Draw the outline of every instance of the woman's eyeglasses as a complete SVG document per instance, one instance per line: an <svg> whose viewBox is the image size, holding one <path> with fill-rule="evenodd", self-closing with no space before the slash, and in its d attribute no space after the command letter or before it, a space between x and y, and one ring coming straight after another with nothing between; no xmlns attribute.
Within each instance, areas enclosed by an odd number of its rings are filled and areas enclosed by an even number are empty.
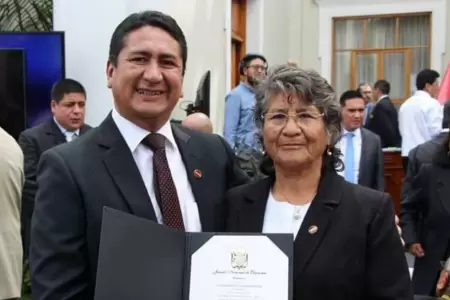
<svg viewBox="0 0 450 300"><path fill-rule="evenodd" d="M268 113L262 116L262 119L271 124L275 126L285 126L290 118L292 118L296 124L301 126L310 124L311 121L314 121L324 116L324 113L305 112L301 112L293 114L289 114L278 112Z"/></svg>

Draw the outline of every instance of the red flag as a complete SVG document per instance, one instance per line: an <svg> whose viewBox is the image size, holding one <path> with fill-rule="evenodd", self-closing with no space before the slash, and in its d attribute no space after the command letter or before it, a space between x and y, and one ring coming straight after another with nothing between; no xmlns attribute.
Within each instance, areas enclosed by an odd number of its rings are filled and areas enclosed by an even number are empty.
<svg viewBox="0 0 450 300"><path fill-rule="evenodd" d="M444 76L441 82L440 88L437 99L442 104L443 104L447 101L450 100L450 64L449 64L446 71Z"/></svg>

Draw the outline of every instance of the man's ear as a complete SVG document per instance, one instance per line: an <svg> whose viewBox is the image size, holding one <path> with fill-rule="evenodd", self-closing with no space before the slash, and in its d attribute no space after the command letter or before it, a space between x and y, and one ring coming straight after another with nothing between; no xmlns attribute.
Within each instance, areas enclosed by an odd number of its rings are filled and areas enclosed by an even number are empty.
<svg viewBox="0 0 450 300"><path fill-rule="evenodd" d="M115 68L111 61L109 60L108 59L106 67L107 83L107 87L110 88L112 87L112 79L114 74Z"/></svg>

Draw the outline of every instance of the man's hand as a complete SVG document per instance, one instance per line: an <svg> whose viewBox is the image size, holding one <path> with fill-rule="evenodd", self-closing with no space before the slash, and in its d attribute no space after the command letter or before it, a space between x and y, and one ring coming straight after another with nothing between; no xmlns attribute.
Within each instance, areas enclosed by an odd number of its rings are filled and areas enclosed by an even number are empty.
<svg viewBox="0 0 450 300"><path fill-rule="evenodd" d="M405 244L404 241L401 236L402 236L402 231L399 225L399 219L397 215L395 217L395 222L398 232L400 236L401 241L404 247Z"/></svg>
<svg viewBox="0 0 450 300"><path fill-rule="evenodd" d="M436 290L436 295L440 297L442 295L449 283L449 274L447 271L443 270L444 271L441 271L439 279L437 283Z"/></svg>
<svg viewBox="0 0 450 300"><path fill-rule="evenodd" d="M423 249L420 243L414 243L409 246L408 251L416 257L423 257L425 254Z"/></svg>

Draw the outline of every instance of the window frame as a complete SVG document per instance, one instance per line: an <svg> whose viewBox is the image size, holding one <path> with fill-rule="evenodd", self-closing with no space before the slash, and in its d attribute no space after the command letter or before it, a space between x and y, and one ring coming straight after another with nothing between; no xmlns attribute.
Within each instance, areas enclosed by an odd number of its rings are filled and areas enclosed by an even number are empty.
<svg viewBox="0 0 450 300"><path fill-rule="evenodd" d="M428 48L428 68L430 67L432 58L432 12L418 12L416 13L394 14L370 15L355 16L333 17L332 20L332 26L331 77L331 83L333 87L336 82L336 52L350 52L351 61L350 62L350 81L351 87L348 89L356 88L354 75L356 70L354 69L355 63L353 60L353 52L379 52L383 53L392 52L400 52L405 51L405 58L407 66L405 68L406 72L410 72L405 75L405 95L410 94L410 87L411 57L411 50L417 48ZM413 17L415 16L425 16L429 18L429 39L427 45L403 46L400 45L400 18ZM381 19L384 18L395 18L395 47L377 48L367 48L367 23L369 19ZM336 21L347 21L349 20L363 20L363 37L362 48L336 49ZM377 67L377 73L378 79L382 79L384 65ZM394 104L402 104L406 99L393 99Z"/></svg>

